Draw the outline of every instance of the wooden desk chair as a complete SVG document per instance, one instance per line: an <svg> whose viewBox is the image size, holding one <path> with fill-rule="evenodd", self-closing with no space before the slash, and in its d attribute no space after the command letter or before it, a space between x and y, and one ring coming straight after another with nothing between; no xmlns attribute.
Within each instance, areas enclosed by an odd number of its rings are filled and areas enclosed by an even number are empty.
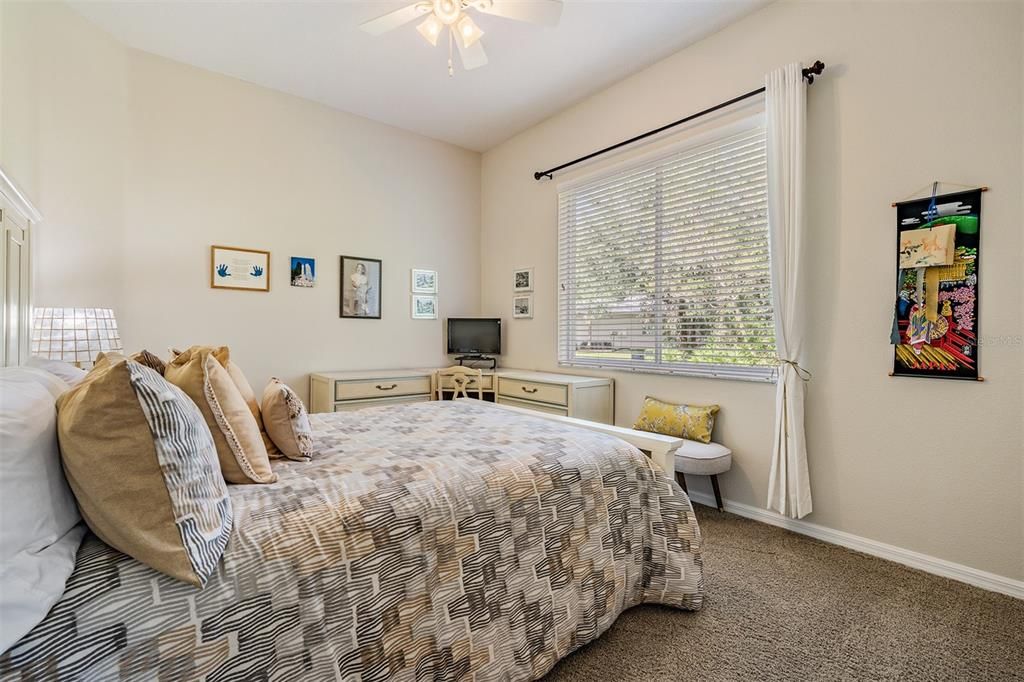
<svg viewBox="0 0 1024 682"><path fill-rule="evenodd" d="M438 400L444 400L445 380L450 380L450 388L453 392L452 400L459 397L470 397L468 390L475 387L478 399L483 400L482 386L483 382L481 370L462 366L453 366L446 369L436 371L434 377L434 386Z"/></svg>

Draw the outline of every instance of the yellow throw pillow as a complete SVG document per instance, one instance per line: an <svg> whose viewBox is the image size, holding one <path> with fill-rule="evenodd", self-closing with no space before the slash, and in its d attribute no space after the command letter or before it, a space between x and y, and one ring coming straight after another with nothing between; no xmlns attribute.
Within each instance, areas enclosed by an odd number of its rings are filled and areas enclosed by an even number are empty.
<svg viewBox="0 0 1024 682"><path fill-rule="evenodd" d="M177 356L166 366L165 379L182 389L198 406L212 434L224 477L230 483L274 483L277 479L270 466L268 454L257 423L245 400L226 369L209 348L193 347Z"/></svg>
<svg viewBox="0 0 1024 682"><path fill-rule="evenodd" d="M678 405L661 401L647 396L642 409L632 428L706 443L710 443L716 415L720 408L716 405L703 406L687 405Z"/></svg>
<svg viewBox="0 0 1024 682"><path fill-rule="evenodd" d="M263 393L262 410L267 431L284 455L290 459L301 461L308 461L314 453L314 444L311 425L305 407L296 393L288 386L276 378L271 378Z"/></svg>
<svg viewBox="0 0 1024 682"><path fill-rule="evenodd" d="M106 543L161 572L194 585L202 586L214 571L231 535L232 509L211 434L195 403L151 368L114 354L100 354L94 367L80 383L57 398L57 428L64 470L82 515L91 529Z"/></svg>

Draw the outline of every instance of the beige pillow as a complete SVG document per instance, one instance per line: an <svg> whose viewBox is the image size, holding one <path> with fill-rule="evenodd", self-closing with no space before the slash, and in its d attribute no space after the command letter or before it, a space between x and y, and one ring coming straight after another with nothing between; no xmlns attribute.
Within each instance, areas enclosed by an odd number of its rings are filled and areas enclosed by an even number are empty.
<svg viewBox="0 0 1024 682"><path fill-rule="evenodd" d="M93 531L108 544L161 572L194 585L203 585L215 568L229 539L232 525L231 503L220 469L211 433L194 402L148 367L114 354L102 354L83 381L57 399L59 440L65 473L84 519Z"/></svg>
<svg viewBox="0 0 1024 682"><path fill-rule="evenodd" d="M198 406L212 433L224 478L230 483L274 483L277 479L270 466L268 454L255 419L246 402L225 368L209 348L193 347L174 358L167 366L165 373L166 379L183 390Z"/></svg>
<svg viewBox="0 0 1024 682"><path fill-rule="evenodd" d="M282 454L267 433L264 426L259 402L257 400L255 393L240 367L230 359L229 347L197 346L190 347L190 351L194 352L206 350L211 352L228 372L256 420L269 457L274 458L281 458ZM172 357L180 355L182 351L171 349Z"/></svg>
<svg viewBox="0 0 1024 682"><path fill-rule="evenodd" d="M305 461L311 458L314 452L312 430L305 407L296 393L288 386L276 378L272 378L266 387L263 394L262 409L265 425L268 433L286 457L294 460Z"/></svg>

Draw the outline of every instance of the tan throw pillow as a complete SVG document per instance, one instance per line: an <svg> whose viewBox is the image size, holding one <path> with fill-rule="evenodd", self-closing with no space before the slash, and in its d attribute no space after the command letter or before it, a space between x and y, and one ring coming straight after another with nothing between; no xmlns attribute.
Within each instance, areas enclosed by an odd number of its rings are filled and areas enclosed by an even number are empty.
<svg viewBox="0 0 1024 682"><path fill-rule="evenodd" d="M298 395L288 386L276 378L272 378L266 387L263 394L262 409L265 425L268 433L286 457L294 460L305 461L311 458L314 453L314 446L312 430L306 410Z"/></svg>
<svg viewBox="0 0 1024 682"><path fill-rule="evenodd" d="M108 544L163 573L201 587L216 568L232 531L232 508L209 429L194 402L148 367L114 354L101 354L85 379L58 399L58 433L64 469L84 519L93 531Z"/></svg>
<svg viewBox="0 0 1024 682"><path fill-rule="evenodd" d="M267 432L262 415L260 404L251 385L237 364L230 360L225 354L223 360L218 356L224 366L238 389L254 417L255 418L268 454L272 458L282 458L282 453Z"/></svg>
<svg viewBox="0 0 1024 682"><path fill-rule="evenodd" d="M262 418L260 404L257 400L254 390L239 366L230 359L230 351L228 347L224 346L217 347L196 345L189 348L190 352L207 351L211 352L228 372L256 420L269 457L274 458L279 458L283 456L267 433ZM172 358L182 354L182 351L171 348Z"/></svg>
<svg viewBox="0 0 1024 682"><path fill-rule="evenodd" d="M257 424L248 406L226 370L209 348L193 347L174 358L167 366L165 378L180 388L197 404L212 433L224 478L230 483L274 483L277 479L270 466L269 458Z"/></svg>

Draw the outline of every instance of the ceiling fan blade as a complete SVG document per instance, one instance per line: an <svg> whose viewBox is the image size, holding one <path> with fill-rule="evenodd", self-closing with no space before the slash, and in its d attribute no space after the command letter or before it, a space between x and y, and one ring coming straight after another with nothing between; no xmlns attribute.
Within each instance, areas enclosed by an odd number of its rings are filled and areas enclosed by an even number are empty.
<svg viewBox="0 0 1024 682"><path fill-rule="evenodd" d="M471 3L473 7L484 13L514 20L553 26L558 24L562 11L563 3L559 0L478 0Z"/></svg>
<svg viewBox="0 0 1024 682"><path fill-rule="evenodd" d="M468 71L484 66L489 62L486 53L480 40L478 40L468 47L464 46L463 41L457 38L456 41L464 69Z"/></svg>
<svg viewBox="0 0 1024 682"><path fill-rule="evenodd" d="M410 5L360 24L360 28L365 32L375 36L379 35L399 27L417 18L426 14L430 11L430 3L417 2Z"/></svg>

